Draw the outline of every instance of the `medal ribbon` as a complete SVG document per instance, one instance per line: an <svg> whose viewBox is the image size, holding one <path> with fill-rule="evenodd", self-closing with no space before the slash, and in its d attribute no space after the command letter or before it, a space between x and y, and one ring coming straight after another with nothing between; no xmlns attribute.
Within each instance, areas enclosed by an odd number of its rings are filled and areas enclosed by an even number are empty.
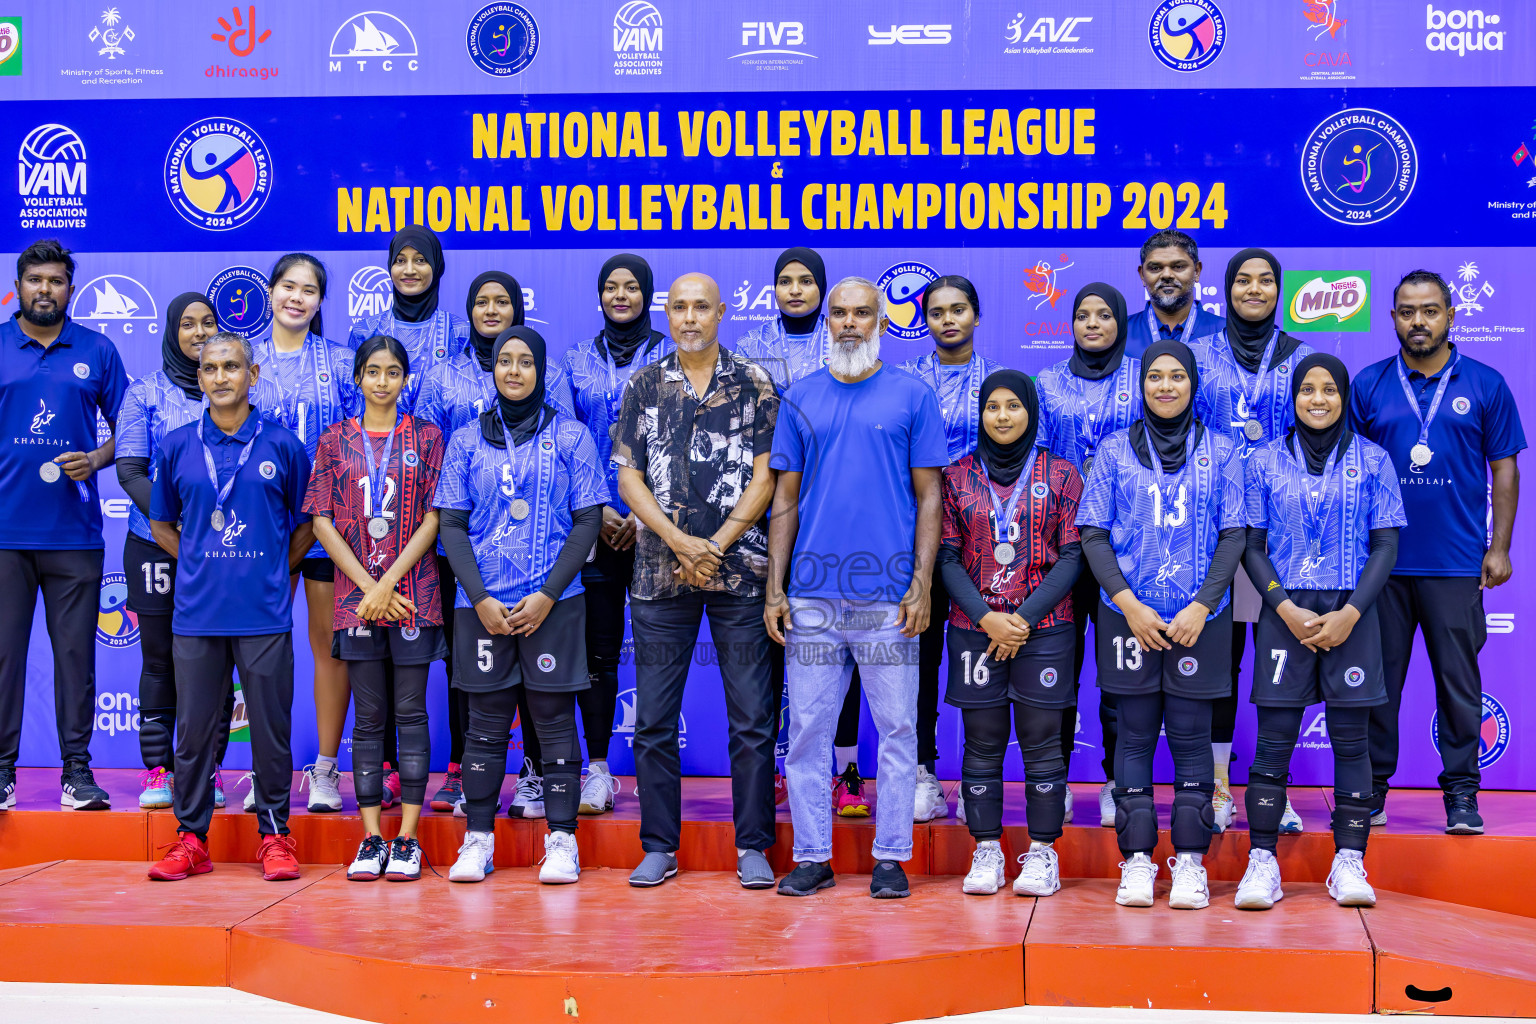
<svg viewBox="0 0 1536 1024"><path fill-rule="evenodd" d="M1013 522L1014 516L1023 493L1029 489L1030 485L1029 481L1041 449L1037 445L1032 451L1019 476L1005 508L1000 500L983 464L983 474L988 480L987 493L992 506L991 517L992 532L996 543L1009 543L1008 528Z"/></svg>
<svg viewBox="0 0 1536 1024"><path fill-rule="evenodd" d="M1316 552L1320 552L1324 526L1333 511L1335 495L1331 487L1343 462L1335 452L1328 459L1316 490L1312 491L1309 487L1304 457L1299 454L1293 457L1302 470L1301 476L1304 493L1301 502L1303 525L1309 544L1309 554L1316 558Z"/></svg>
<svg viewBox="0 0 1536 1024"><path fill-rule="evenodd" d="M533 463L537 455L536 450L533 458L524 460L524 472L519 476L515 448L511 434L498 403L494 405L498 419L503 429L508 464L514 489L513 499L520 498ZM538 438L536 434L529 438L529 448L533 449L531 442Z"/></svg>
<svg viewBox="0 0 1536 1024"><path fill-rule="evenodd" d="M1448 388L1453 370L1461 357L1457 351L1441 372L1441 378L1427 414L1421 412L1418 398L1415 394L1409 381L1401 353L1394 361L1395 369L1411 409L1421 425L1417 444L1427 446L1430 426L1436 416L1442 400Z"/></svg>
<svg viewBox="0 0 1536 1024"><path fill-rule="evenodd" d="M211 450L199 430L199 435L205 458L205 464L210 480L215 492L215 511L222 515L223 507L229 496L240 471L246 464L261 433L263 423L255 410L251 409L248 415L256 417L256 428L250 440L246 442L238 458L235 468L227 482L221 488L218 482L215 464Z"/></svg>
<svg viewBox="0 0 1536 1024"><path fill-rule="evenodd" d="M947 408L944 404L941 380L940 363L936 353L929 355L928 371L932 379L936 395L940 399L941 413L946 425L946 436L950 426L958 423L956 412L967 417L964 452L969 452L975 448L977 423L966 411L965 399L974 391L979 391L982 382L980 378L981 358L974 350L963 377L963 386L957 401Z"/></svg>
<svg viewBox="0 0 1536 1024"><path fill-rule="evenodd" d="M1082 449L1079 468L1094 456L1098 444L1101 438L1121 427L1117 420L1115 395L1131 389L1130 368L1129 358L1122 358L1120 366L1111 382L1112 386L1103 393L1109 400L1105 405L1108 411L1103 408L1094 410L1099 414L1096 420L1089 415L1089 409L1092 404L1088 391L1097 381L1086 381L1069 372L1066 376L1074 381L1072 385L1078 397L1078 432Z"/></svg>
<svg viewBox="0 0 1536 1024"><path fill-rule="evenodd" d="M1255 377L1251 392L1244 388L1244 395L1250 419L1259 420L1258 404L1258 396L1267 373L1270 362L1273 357L1280 333L1279 328L1275 328L1261 358ZM1227 338L1225 330L1222 330L1222 341L1230 353L1230 343ZM1239 365L1239 371L1243 368Z"/></svg>
<svg viewBox="0 0 1536 1024"><path fill-rule="evenodd" d="M397 411L397 421L386 437L379 466L376 470L373 448L373 440L364 427L362 415L356 419L361 436L369 487L365 515L370 518L374 517L373 509L374 495L380 495L381 504L395 437L403 420L403 412Z"/></svg>

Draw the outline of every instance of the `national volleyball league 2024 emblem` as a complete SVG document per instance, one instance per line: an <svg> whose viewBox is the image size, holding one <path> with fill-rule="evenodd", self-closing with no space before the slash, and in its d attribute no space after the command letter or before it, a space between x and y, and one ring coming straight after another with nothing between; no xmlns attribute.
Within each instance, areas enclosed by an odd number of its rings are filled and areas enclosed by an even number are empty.
<svg viewBox="0 0 1536 1024"><path fill-rule="evenodd" d="M270 150L258 134L248 126L233 118L206 118L189 125L174 140L167 154L163 177L167 195L179 214L199 229L219 231L242 227L260 211L271 194L272 170Z"/></svg>

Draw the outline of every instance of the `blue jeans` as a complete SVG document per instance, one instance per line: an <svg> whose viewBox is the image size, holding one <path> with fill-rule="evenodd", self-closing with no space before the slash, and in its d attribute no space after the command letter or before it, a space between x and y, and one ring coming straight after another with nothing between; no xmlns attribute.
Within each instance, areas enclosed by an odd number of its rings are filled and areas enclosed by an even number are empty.
<svg viewBox="0 0 1536 1024"><path fill-rule="evenodd" d="M879 738L875 840L871 851L876 860L907 861L911 856L917 756L916 734L919 640L899 633L896 603L792 596L790 603L793 627L786 635L786 674L789 705L789 749L785 764L794 832L794 860L826 863L832 856L832 811L829 781L833 773L833 735L854 666L859 666L864 691Z"/></svg>

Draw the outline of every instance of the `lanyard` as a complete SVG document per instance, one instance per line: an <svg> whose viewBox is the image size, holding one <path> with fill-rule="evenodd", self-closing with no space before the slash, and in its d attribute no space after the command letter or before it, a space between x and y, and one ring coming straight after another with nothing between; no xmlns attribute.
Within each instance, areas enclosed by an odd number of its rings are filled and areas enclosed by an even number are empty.
<svg viewBox="0 0 1536 1024"><path fill-rule="evenodd" d="M945 422L947 432L949 427L958 423L956 411L964 414L965 400L974 391L979 391L981 383L980 377L981 359L974 351L963 376L963 385L957 400L947 407L943 401L944 395L941 380L940 364L937 354L931 354L928 368L941 409L941 414ZM975 439L973 435L976 423L967 415L965 451L975 448Z"/></svg>
<svg viewBox="0 0 1536 1024"><path fill-rule="evenodd" d="M1148 444L1155 482L1156 494L1154 504L1156 516L1155 527L1163 563L1166 567L1172 556L1173 538L1177 527L1188 521L1190 514L1187 505L1184 518L1168 523L1176 515L1165 507L1163 495L1169 492L1176 502L1177 485L1182 482L1193 462L1194 448L1191 444L1194 434L1193 428L1185 442L1186 456L1183 466L1176 473L1170 474L1164 470L1160 453L1148 437ZM1168 492L1164 488L1164 480L1172 479ZM1192 505L1195 495L1190 494L1187 499Z"/></svg>
<svg viewBox="0 0 1536 1024"><path fill-rule="evenodd" d="M1251 391L1244 387L1243 391L1249 420L1258 420L1258 396L1267 373L1270 362L1273 357L1280 333L1280 329L1275 327L1267 344L1257 369ZM1230 342L1227 337L1227 332L1222 330L1222 341L1230 351ZM1242 370L1241 364L1237 369Z"/></svg>
<svg viewBox="0 0 1536 1024"><path fill-rule="evenodd" d="M1099 382L1086 380L1069 372L1066 376L1073 381L1071 385L1077 394L1079 410L1078 417L1078 428L1082 449L1082 458L1084 462L1092 458L1102 437L1118 428L1114 399L1119 393L1129 391L1131 386L1129 358L1122 358L1121 363L1110 383L1112 387L1103 393L1109 397L1109 410L1106 414L1101 410L1089 412L1092 401L1089 397L1089 389Z"/></svg>
<svg viewBox="0 0 1536 1024"><path fill-rule="evenodd" d="M987 493L992 505L991 522L993 536L997 544L1010 543L1018 538L1019 532L1013 518L1022 495L1030 489L1030 479L1041 448L1037 446L1032 449L1029 457L1016 481L1005 509L988 475ZM987 476L984 463L982 472Z"/></svg>
<svg viewBox="0 0 1536 1024"><path fill-rule="evenodd" d="M521 494L535 458L524 459L524 472L519 476L517 469L516 448L510 431L501 410L499 403L494 405L498 420L502 426L507 456L508 478L512 485L514 493L511 497L518 498ZM529 450L533 450L534 446L529 444Z"/></svg>
<svg viewBox="0 0 1536 1024"><path fill-rule="evenodd" d="M1188 316L1180 327L1178 335L1173 339L1187 344L1189 339L1197 337L1193 332L1194 325L1200 310L1198 301L1192 298L1190 312ZM1160 339L1160 328L1150 301L1145 309L1149 332L1149 344L1154 343Z"/></svg>
<svg viewBox="0 0 1536 1024"><path fill-rule="evenodd" d="M1343 460L1335 452L1328 458L1316 490L1309 490L1304 454L1298 454L1297 460L1302 471L1303 490L1307 492L1302 497L1303 524L1312 558L1320 550L1324 527L1335 503L1332 485Z"/></svg>
<svg viewBox="0 0 1536 1024"><path fill-rule="evenodd" d="M1403 360L1400 353L1394 361L1395 368L1409 405L1421 425L1417 444L1427 446L1430 426L1436 415L1450 382L1453 371L1460 357L1459 352L1453 354L1452 358L1441 371L1441 378L1427 414L1421 412L1418 398L1415 394L1408 379Z"/></svg>
<svg viewBox="0 0 1536 1024"><path fill-rule="evenodd" d="M362 438L364 455L369 487L366 497L365 517L373 517L373 504L375 495L380 495L381 503L395 437L403 421L403 413L397 413L397 421L386 437L381 459L377 470L375 463L372 438L363 426L363 417L359 416L356 421Z"/></svg>
<svg viewBox="0 0 1536 1024"><path fill-rule="evenodd" d="M205 458L205 465L215 492L215 515L222 520L223 507L231 493L238 474L247 462L261 433L263 423L255 410L251 409L248 415L256 416L256 428L250 440L246 442L238 458L235 468L230 477L222 487L218 483L216 467L211 450L199 430L199 435Z"/></svg>

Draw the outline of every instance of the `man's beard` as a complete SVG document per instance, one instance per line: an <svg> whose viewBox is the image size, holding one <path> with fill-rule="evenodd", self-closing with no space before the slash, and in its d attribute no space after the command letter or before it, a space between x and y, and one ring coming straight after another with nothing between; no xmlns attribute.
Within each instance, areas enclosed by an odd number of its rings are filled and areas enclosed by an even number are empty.
<svg viewBox="0 0 1536 1024"><path fill-rule="evenodd" d="M1152 303L1158 310L1169 314L1176 313L1185 308L1191 302L1191 294L1188 290L1181 292L1171 299L1163 299L1158 291L1152 291Z"/></svg>
<svg viewBox="0 0 1536 1024"><path fill-rule="evenodd" d="M35 308L35 302L30 303L23 300L20 307L21 316L35 326L47 328L57 325L66 315L64 308L57 303L51 312L38 312Z"/></svg>
<svg viewBox="0 0 1536 1024"><path fill-rule="evenodd" d="M711 340L705 339L701 336L697 342L685 342L674 339L677 348L682 351L691 353L705 350L712 344Z"/></svg>
<svg viewBox="0 0 1536 1024"><path fill-rule="evenodd" d="M874 368L880 357L880 337L877 333L859 345L851 348L834 339L828 362L829 369L837 376L852 378L860 377Z"/></svg>
<svg viewBox="0 0 1536 1024"><path fill-rule="evenodd" d="M1449 324L1442 334L1436 336L1431 332L1427 341L1410 337L1400 337L1401 344L1409 353L1417 358L1427 358L1435 355L1448 340Z"/></svg>

